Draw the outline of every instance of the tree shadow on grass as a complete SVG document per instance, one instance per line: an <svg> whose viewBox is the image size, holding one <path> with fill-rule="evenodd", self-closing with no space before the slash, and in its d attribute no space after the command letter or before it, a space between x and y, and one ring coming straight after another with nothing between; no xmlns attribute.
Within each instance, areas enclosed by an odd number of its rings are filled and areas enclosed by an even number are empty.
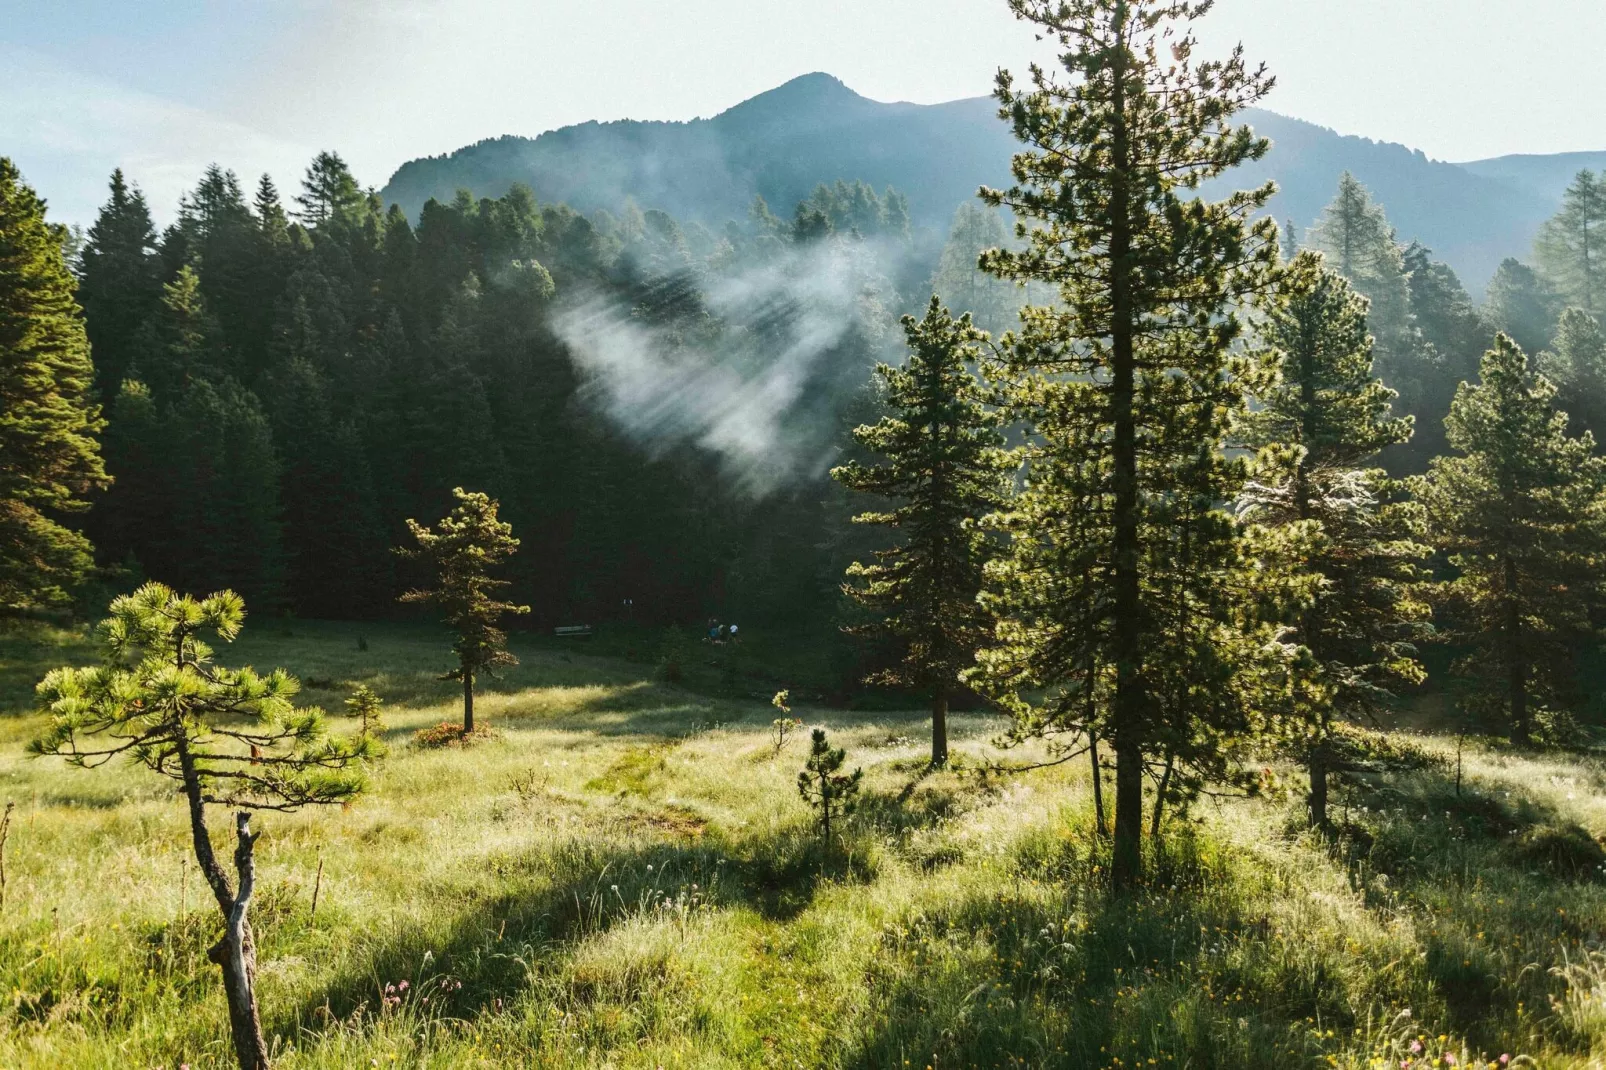
<svg viewBox="0 0 1606 1070"><path fill-rule="evenodd" d="M564 962L582 942L632 920L661 918L677 911L746 907L771 920L786 921L806 909L824 880L870 880L866 865L836 852L825 855L811 829L799 824L762 839L729 841L715 834L672 842L622 844L580 839L492 864L497 894L480 899L456 918L444 934L399 929L383 935L365 961L351 966L315 995L308 997L279 1028L283 1033L322 1028L329 1020L347 1017L363 1006L379 1007L384 985L407 980L411 990L431 976L447 975L463 986L447 995L445 1012L468 1019L540 981L553 982L562 976Z"/></svg>
<svg viewBox="0 0 1606 1070"><path fill-rule="evenodd" d="M1392 913L1404 907L1417 917L1427 976L1447 1011L1448 1024L1478 1045L1497 1046L1535 1027L1533 1015L1519 1023L1518 1007L1542 1008L1563 991L1563 983L1550 972L1599 938L1592 920L1606 904L1606 850L1582 825L1518 788L1497 788L1472 779L1457 786L1451 769L1436 765L1398 773L1382 772L1353 780L1349 787L1352 820L1341 828L1340 850L1345 854L1352 884L1372 908Z"/></svg>
<svg viewBox="0 0 1606 1070"><path fill-rule="evenodd" d="M1239 1002L1249 980L1232 975L1229 965L1244 946L1261 946L1269 936L1267 919L1246 913L1244 900L1230 893L1232 877L1185 829L1173 834L1163 852L1150 845L1150 882L1127 896L1112 896L1104 882L1109 860L1107 842L1094 838L1089 821L1079 835L1028 836L1016 858L1015 880L967 895L935 911L925 908L881 937L883 945L874 955L872 1028L844 1055L843 1066L893 1069L904 1065L1080 1067L1122 1065L1187 1065L1203 1068L1281 1067L1289 1064L1287 1022L1339 1012L1332 990L1289 969L1255 992L1259 1005Z"/></svg>

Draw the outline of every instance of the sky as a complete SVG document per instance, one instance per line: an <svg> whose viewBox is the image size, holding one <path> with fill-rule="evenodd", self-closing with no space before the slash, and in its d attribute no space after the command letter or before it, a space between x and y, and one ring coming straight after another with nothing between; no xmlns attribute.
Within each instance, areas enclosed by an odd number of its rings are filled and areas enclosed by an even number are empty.
<svg viewBox="0 0 1606 1070"><path fill-rule="evenodd" d="M997 67L1021 68L1043 49L1000 0L584 0L0 0L0 154L12 156L61 221L89 224L104 197L107 174L118 165L145 190L162 222L209 162L233 168L249 183L263 171L292 191L314 151L341 151L364 183L381 187L400 163L505 133L528 135L590 119L685 119L711 115L800 74L826 70L869 98L930 103L987 93ZM1516 153L1606 150L1606 82L1600 72L1606 1L1580 0L1220 0L1198 29L1202 54L1219 53L1239 42L1279 78L1268 108L1348 133L1398 142L1452 162Z"/></svg>

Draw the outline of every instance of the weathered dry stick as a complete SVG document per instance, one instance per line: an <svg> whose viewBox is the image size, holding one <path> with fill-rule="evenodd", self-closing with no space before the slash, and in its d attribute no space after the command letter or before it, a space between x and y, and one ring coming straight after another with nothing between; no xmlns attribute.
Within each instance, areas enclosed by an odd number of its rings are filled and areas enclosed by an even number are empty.
<svg viewBox="0 0 1606 1070"><path fill-rule="evenodd" d="M9 800L5 807L3 816L0 820L0 910L3 910L6 896L6 878L4 862L4 853L15 803Z"/></svg>
<svg viewBox="0 0 1606 1070"><path fill-rule="evenodd" d="M320 850L318 858L318 865L309 918L309 923L315 918L321 884L321 877L323 869L323 861Z"/></svg>

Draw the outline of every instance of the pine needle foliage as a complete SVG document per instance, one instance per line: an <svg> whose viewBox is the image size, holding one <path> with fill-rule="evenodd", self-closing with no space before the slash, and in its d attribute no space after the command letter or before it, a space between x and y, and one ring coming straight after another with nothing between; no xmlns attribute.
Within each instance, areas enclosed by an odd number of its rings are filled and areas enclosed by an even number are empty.
<svg viewBox="0 0 1606 1070"><path fill-rule="evenodd" d="M1244 380L1254 369L1232 353L1243 329L1235 305L1270 285L1278 270L1276 225L1250 219L1273 195L1270 185L1212 202L1197 197L1199 184L1264 156L1270 145L1232 117L1270 91L1272 79L1234 50L1225 61L1195 62L1188 24L1210 4L1138 0L1011 0L1014 13L1054 42L1065 78L1033 65L1026 87L1002 72L996 90L1000 113L1026 148L1012 160L1013 187L982 190L983 201L1012 211L1024 249L988 251L980 264L1005 279L1048 282L1059 301L1022 310L1022 330L1006 337L1000 383L1011 416L1029 429L1025 490L1000 523L1012 536L1012 551L993 568L988 604L1004 620L975 680L1013 713L1018 735L1093 734L1110 739L1117 759L1114 882L1125 887L1140 879L1145 771L1195 762L1213 775L1228 743L1245 732L1244 671L1264 644L1254 637L1242 601L1251 580L1238 523L1218 505L1237 495L1245 464L1221 451L1233 416L1244 406Z"/></svg>
<svg viewBox="0 0 1606 1070"><path fill-rule="evenodd" d="M1469 709L1478 714L1505 714L1513 742L1525 744L1531 740L1536 706L1564 704L1573 699L1572 646L1589 629L1589 604L1599 591L1599 567L1606 552L1602 482L1606 467L1593 453L1592 435L1567 436L1568 415L1555 406L1555 385L1532 369L1521 348L1502 334L1481 362L1479 383L1461 386L1445 424L1454 455L1436 458L1420 487L1434 541L1457 573L1441 590L1449 609L1448 637L1473 648L1454 667L1472 686Z"/></svg>
<svg viewBox="0 0 1606 1070"><path fill-rule="evenodd" d="M80 768L95 768L124 755L159 775L177 781L189 810L194 856L225 921L224 934L208 955L223 971L235 1048L242 1070L264 1070L269 1065L254 993L257 956L248 913L254 886L254 844L261 833L248 828L252 810L294 811L306 806L348 803L365 789L365 762L375 754L372 739L328 736L322 710L292 705L300 684L281 668L263 676L250 668L232 669L216 664L203 633L231 642L242 629L246 609L238 594L225 590L199 600L150 582L133 593L114 600L99 633L105 657L102 666L52 669L37 687L38 704L50 716L46 732L29 745L33 755L59 755ZM232 881L214 854L204 810L210 805L236 809L235 875Z"/></svg>
<svg viewBox="0 0 1606 1070"><path fill-rule="evenodd" d="M0 156L0 610L66 603L71 590L93 565L91 544L83 535L62 525L55 517L87 508L85 494L108 485L96 437L105 425L94 399L94 375L83 316L75 298L75 283L63 254L63 229L46 221L44 204L10 160Z"/></svg>
<svg viewBox="0 0 1606 1070"><path fill-rule="evenodd" d="M882 618L875 624L858 630L890 635L903 642L903 663L872 676L870 681L915 687L932 695L932 763L941 766L948 758L946 714L961 672L974 664L975 651L991 636L991 618L976 602L986 563L996 555L997 539L978 522L1004 505L1018 461L1004 448L1000 414L988 406L985 389L968 368L980 361L987 336L973 327L968 312L956 321L934 295L923 319L903 318L910 355L904 367L877 366L889 412L877 423L856 428L853 439L882 458L879 463L850 462L833 470L833 477L849 488L887 500L889 508L857 515L854 522L884 526L900 538L896 545L876 552L876 562L852 564L845 592Z"/></svg>
<svg viewBox="0 0 1606 1070"><path fill-rule="evenodd" d="M474 685L479 674L493 678L496 669L517 664L517 658L506 649L506 635L497 625L504 614L527 614L531 607L497 600L493 592L509 585L507 581L491 577L489 570L505 562L517 549L520 541L512 536L512 526L498 519L498 503L486 494L457 488L452 491L459 504L433 529L410 519L406 522L417 546L399 550L403 557L420 560L436 575L436 586L405 592L401 602L430 604L439 608L447 624L458 634L453 646L459 666L441 678L462 681L464 698L463 733L474 732Z"/></svg>
<svg viewBox="0 0 1606 1070"><path fill-rule="evenodd" d="M840 818L852 812L863 777L863 769L855 769L850 775L839 772L845 763L845 749L830 747L825 729L816 727L811 734L811 750L804 769L798 776L798 791L803 800L817 812L820 821L822 844L829 850L833 818Z"/></svg>
<svg viewBox="0 0 1606 1070"><path fill-rule="evenodd" d="M1408 500L1405 486L1374 465L1379 451L1410 439L1412 421L1392 415L1393 392L1373 375L1372 340L1366 329L1367 301L1315 254L1303 253L1295 261L1279 294L1266 302L1258 340L1273 353L1279 373L1243 420L1243 442L1259 451L1251 478L1239 503L1241 517L1264 528L1305 597L1289 619L1301 655L1290 669L1288 726L1295 751L1309 770L1311 823L1327 827L1328 773L1335 770L1337 722L1375 719L1393 698L1392 688L1424 679L1416 644L1426 636L1429 608L1419 592L1426 577L1425 519L1421 506Z"/></svg>

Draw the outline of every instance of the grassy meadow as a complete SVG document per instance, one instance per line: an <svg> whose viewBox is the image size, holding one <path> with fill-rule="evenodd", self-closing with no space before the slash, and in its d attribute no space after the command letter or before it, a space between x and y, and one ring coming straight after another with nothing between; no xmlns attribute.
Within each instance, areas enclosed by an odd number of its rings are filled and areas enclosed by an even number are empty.
<svg viewBox="0 0 1606 1070"><path fill-rule="evenodd" d="M1343 837L1332 845L1300 830L1300 797L1203 801L1150 858L1151 886L1126 902L1105 896L1086 761L1001 775L988 765L1043 757L993 747L999 724L980 715L957 718L953 768L929 774L920 712L846 712L795 703L797 717L826 727L866 774L865 800L834 852L822 853L795 787L807 733L775 750L765 698L708 696L661 683L643 662L515 638L522 664L484 694L477 711L496 736L466 748L419 749L412 733L457 715L455 685L433 678L447 663L447 640L434 628L252 621L221 661L288 668L305 682L304 699L338 713L350 687L366 682L385 698L390 754L375 770L372 794L347 809L259 817L257 924L263 1018L280 1067L877 1067L1255 1068L1531 1065L1564 1068L1606 1067L1606 853L1606 761L1589 755L1517 753L1469 741L1458 792L1453 738L1392 736L1366 775L1336 795ZM169 785L127 765L82 772L22 751L42 722L30 709L32 684L49 665L90 660L85 634L26 622L0 632L0 799L13 800L0 927L0 1068L231 1067L219 973L204 957L220 921L191 860L183 809ZM693 643L686 676L694 682L710 648ZM212 813L219 849L231 849L223 813Z"/></svg>

